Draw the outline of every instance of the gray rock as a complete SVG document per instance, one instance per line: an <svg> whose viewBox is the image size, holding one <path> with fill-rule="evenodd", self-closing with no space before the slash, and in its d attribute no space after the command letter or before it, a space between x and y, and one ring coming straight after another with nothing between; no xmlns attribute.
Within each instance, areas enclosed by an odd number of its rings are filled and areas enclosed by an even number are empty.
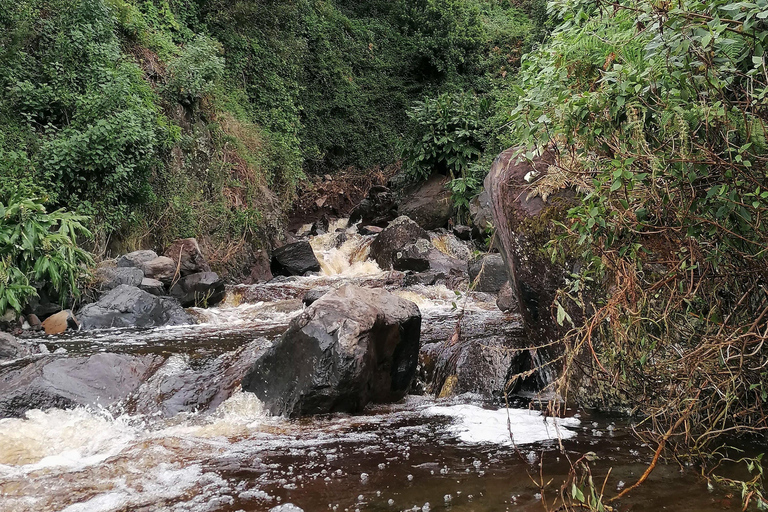
<svg viewBox="0 0 768 512"><path fill-rule="evenodd" d="M471 240L472 236L472 228L468 226L462 225L457 225L453 227L452 231L455 236L461 240L467 241Z"/></svg>
<svg viewBox="0 0 768 512"><path fill-rule="evenodd" d="M66 357L46 356L29 363L5 369L0 377L0 418L23 416L26 411L33 409L64 408L78 406L95 406L106 407L126 397L143 383L163 357L154 355L134 355L107 353L100 353L87 357Z"/></svg>
<svg viewBox="0 0 768 512"><path fill-rule="evenodd" d="M124 284L132 286L138 286L144 278L144 273L140 268L123 266L124 267L113 267L104 265L97 268L94 274L97 281L97 285L100 290L105 291L111 290L120 285Z"/></svg>
<svg viewBox="0 0 768 512"><path fill-rule="evenodd" d="M498 292L496 303L499 309L504 312L516 312L519 308L517 297L513 291L508 280Z"/></svg>
<svg viewBox="0 0 768 512"><path fill-rule="evenodd" d="M139 250L123 255L117 259L117 267L122 268L127 267L142 268L143 264L158 257L158 254L151 250Z"/></svg>
<svg viewBox="0 0 768 512"><path fill-rule="evenodd" d="M174 241L163 253L164 256L172 259L174 264L174 269L178 266L181 276L185 276L197 273L206 272L210 272L211 269L201 251L198 243L195 238L187 238Z"/></svg>
<svg viewBox="0 0 768 512"><path fill-rule="evenodd" d="M142 290L147 292L153 295L160 296L166 295L165 288L162 282L158 280L150 278L144 278L138 286Z"/></svg>
<svg viewBox="0 0 768 512"><path fill-rule="evenodd" d="M365 199L350 212L349 221L350 226L358 223L371 226L384 227L391 221L397 217L397 204L391 191L385 186L376 185L370 188Z"/></svg>
<svg viewBox="0 0 768 512"><path fill-rule="evenodd" d="M302 302L305 306L309 306L318 300L330 291L330 288L314 288L308 291L307 291L302 300Z"/></svg>
<svg viewBox="0 0 768 512"><path fill-rule="evenodd" d="M405 271L414 271L419 272L424 271L430 268L430 254L435 250L428 239L420 239L413 243L406 245L396 252L392 267L394 270Z"/></svg>
<svg viewBox="0 0 768 512"><path fill-rule="evenodd" d="M272 255L271 270L273 275L282 275L287 276L302 275L308 272L318 272L321 268L309 242L304 241L288 244L274 250Z"/></svg>
<svg viewBox="0 0 768 512"><path fill-rule="evenodd" d="M402 199L398 208L398 214L407 216L423 228L427 230L437 229L446 226L453 212L453 204L451 198L451 193L447 188L449 177L436 174L425 182L420 184Z"/></svg>
<svg viewBox="0 0 768 512"><path fill-rule="evenodd" d="M170 290L170 295L178 300L184 308L193 306L202 307L208 307L213 306L221 302L225 296L225 289L224 282L215 272L202 272L182 277Z"/></svg>
<svg viewBox="0 0 768 512"><path fill-rule="evenodd" d="M145 262L142 267L145 278L146 277L158 280L167 285L170 284L176 275L177 268L175 262L170 257L160 256L152 260Z"/></svg>
<svg viewBox="0 0 768 512"><path fill-rule="evenodd" d="M469 265L469 275L471 283L476 283L474 290L482 292L497 293L509 279L507 268L500 254L490 254L470 262Z"/></svg>
<svg viewBox="0 0 768 512"><path fill-rule="evenodd" d="M261 354L242 381L243 390L255 393L272 414L294 417L310 414L360 411L370 402L389 402L401 399L407 392L415 375L418 358L421 318L418 306L383 289L370 289L346 285L323 296L292 321L283 336Z"/></svg>
<svg viewBox="0 0 768 512"><path fill-rule="evenodd" d="M15 337L5 332L0 332L0 360L7 359L12 359L24 354L24 350L21 344L17 341Z"/></svg>
<svg viewBox="0 0 768 512"><path fill-rule="evenodd" d="M33 314L29 314L28 316L27 314L27 321L29 325L31 330L36 331L38 331L42 329L42 323L37 315Z"/></svg>
<svg viewBox="0 0 768 512"><path fill-rule="evenodd" d="M135 287L124 285L120 285L103 296L95 303L84 306L78 314L83 330L110 328L133 327L145 328L172 325L185 325L194 323L193 318L184 311L176 300L168 297L157 297Z"/></svg>
<svg viewBox="0 0 768 512"><path fill-rule="evenodd" d="M494 227L493 213L491 205L491 200L489 195L484 187L482 192L470 201L469 209L473 227L473 234L476 236L484 234L486 230Z"/></svg>
<svg viewBox="0 0 768 512"><path fill-rule="evenodd" d="M382 269L387 270L392 269L396 256L397 252L402 250L406 246L414 243L421 239L429 239L429 234L417 224L406 216L401 216L391 222L376 238L371 244L370 249L370 257L375 260Z"/></svg>

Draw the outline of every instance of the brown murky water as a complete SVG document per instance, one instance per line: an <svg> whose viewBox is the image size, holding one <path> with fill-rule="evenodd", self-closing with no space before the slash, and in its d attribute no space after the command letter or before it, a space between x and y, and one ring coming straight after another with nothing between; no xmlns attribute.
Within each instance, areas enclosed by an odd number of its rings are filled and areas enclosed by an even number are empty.
<svg viewBox="0 0 768 512"><path fill-rule="evenodd" d="M455 303L465 306L463 335L480 341L491 336L520 336L519 323L496 310L492 297L481 294L459 294L440 286L402 288L398 276L382 272L366 259L365 242L353 239L340 247L325 247L322 240L313 241L327 275L235 289L224 307L196 312L204 323L193 327L143 331L111 331L28 341L43 344L59 358L106 352L162 355L163 364L137 394L105 409L30 410L25 418L0 420L0 511L110 512L115 511L265 511L290 502L306 511L539 511L554 498L573 461L589 450L597 454L594 473L599 482L611 468L605 491L609 496L637 480L650 460L653 450L634 441L626 420L589 415L583 411L569 411L569 417L555 421L525 408L506 410L469 395L443 401L415 395L398 404L371 407L362 415L335 415L294 421L266 416L255 396L224 386L228 398L216 403L199 398L251 351L279 335L302 306L298 298L311 287L361 280L386 286L419 303L424 319L423 342L449 338L458 314ZM647 483L617 508L624 511L708 511L741 509L740 497L722 489L709 490L694 468L660 464ZM542 475L551 483L542 496L537 483ZM26 360L0 366L1 376ZM742 467L723 468L741 477ZM189 403L213 405L196 411Z"/></svg>

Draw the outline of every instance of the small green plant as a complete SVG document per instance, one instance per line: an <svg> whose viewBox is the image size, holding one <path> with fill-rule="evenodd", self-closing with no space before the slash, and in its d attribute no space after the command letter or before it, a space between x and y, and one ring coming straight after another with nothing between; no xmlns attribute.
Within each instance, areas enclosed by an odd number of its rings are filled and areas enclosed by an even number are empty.
<svg viewBox="0 0 768 512"><path fill-rule="evenodd" d="M213 39L203 35L198 35L195 39L184 47L179 56L170 63L168 68L169 72L168 90L180 101L189 105L194 105L204 96L212 91L217 81L223 76L224 68L224 59L221 55L222 51L221 45Z"/></svg>
<svg viewBox="0 0 768 512"><path fill-rule="evenodd" d="M77 235L91 236L84 224L89 218L61 210L47 213L44 204L39 199L14 196L6 201L0 201L0 313L10 308L20 313L29 298L37 294L34 284L42 285L58 295L62 303L70 296L77 297L80 293L78 286L80 280L86 276L88 266L94 264L91 255L77 245Z"/></svg>

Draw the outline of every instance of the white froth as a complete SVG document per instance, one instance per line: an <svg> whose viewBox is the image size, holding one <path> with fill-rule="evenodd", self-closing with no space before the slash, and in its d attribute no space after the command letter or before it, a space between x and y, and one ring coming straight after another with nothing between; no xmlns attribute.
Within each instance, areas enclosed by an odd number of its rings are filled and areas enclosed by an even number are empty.
<svg viewBox="0 0 768 512"><path fill-rule="evenodd" d="M580 422L575 418L557 418L545 417L538 411L515 409L507 409L491 410L468 404L446 406L431 406L424 411L424 415L447 416L455 420L447 429L462 442L469 444L492 444L509 445L514 444L519 445L528 444L555 439L569 439L577 434L568 428L577 426Z"/></svg>

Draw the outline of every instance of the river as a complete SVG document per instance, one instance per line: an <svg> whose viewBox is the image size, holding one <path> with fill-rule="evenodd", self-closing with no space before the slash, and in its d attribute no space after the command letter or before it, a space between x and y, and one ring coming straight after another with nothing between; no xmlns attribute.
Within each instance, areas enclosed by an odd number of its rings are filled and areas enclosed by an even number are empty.
<svg viewBox="0 0 768 512"><path fill-rule="evenodd" d="M280 334L303 307L300 299L308 289L352 282L369 286L385 286L418 304L423 316L422 343L446 340L459 320L468 342L482 343L492 337L521 336L518 318L500 312L489 294L455 292L443 286L404 286L400 274L381 271L367 256L367 240L350 232L348 240L338 245L326 234L312 241L323 268L321 275L280 280L258 285L231 287L226 302L218 308L194 310L200 325L149 330L103 331L24 340L31 344L44 344L47 358L100 357L121 354L150 358L158 369L129 397L101 406L27 411L25 418L0 419L0 510L5 512L30 511L100 512L115 511L268 511L282 505L282 512L290 512L289 502L306 511L538 511L553 500L573 461L589 450L599 457L594 474L598 482L611 469L606 485L607 496L636 481L650 460L653 450L632 438L629 421L568 409L563 419L546 418L520 401L509 409L476 394L442 399L416 394L397 404L370 406L362 415L332 415L294 420L267 416L255 396L239 390L238 379L253 353ZM623 501L621 511L698 511L740 509L740 499L722 490L708 492L706 483L692 468L661 464L639 493ZM29 359L0 365L0 379L7 371L29 363ZM542 492L539 481L553 482Z"/></svg>

